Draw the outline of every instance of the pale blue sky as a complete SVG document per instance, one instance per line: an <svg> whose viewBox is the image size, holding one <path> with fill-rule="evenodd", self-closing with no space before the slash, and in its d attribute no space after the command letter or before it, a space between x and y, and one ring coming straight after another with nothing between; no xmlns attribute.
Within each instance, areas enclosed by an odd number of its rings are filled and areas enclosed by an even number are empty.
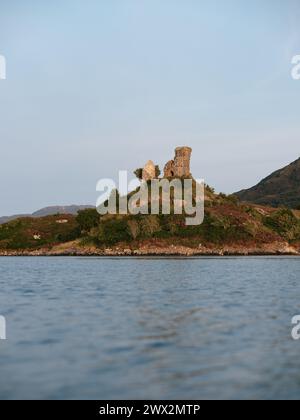
<svg viewBox="0 0 300 420"><path fill-rule="evenodd" d="M119 169L133 170L151 159L161 166L172 157L174 148L180 144L193 147L192 172L196 177L203 178L218 190L229 193L254 184L267 174L299 157L300 118L300 82L291 78L291 58L300 52L300 0L294 0L122 0L56 0L48 1L0 0L0 53L7 57L7 80L0 82L0 131L1 153L0 178L0 215L33 211L46 205L96 203L95 185L99 178L116 177Z"/></svg>

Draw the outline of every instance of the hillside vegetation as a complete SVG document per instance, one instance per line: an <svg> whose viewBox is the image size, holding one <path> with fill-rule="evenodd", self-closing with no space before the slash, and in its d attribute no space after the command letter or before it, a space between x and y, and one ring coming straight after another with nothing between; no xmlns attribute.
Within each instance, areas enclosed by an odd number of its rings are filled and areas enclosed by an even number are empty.
<svg viewBox="0 0 300 420"><path fill-rule="evenodd" d="M86 205L69 205L67 206L52 206L43 208L36 211L31 214L19 214L8 216L4 216L0 217L0 225L16 219L23 218L28 217L26 218L35 217L40 217L52 215L62 214L69 214L76 215L80 211L88 208L92 208L92 206Z"/></svg>
<svg viewBox="0 0 300 420"><path fill-rule="evenodd" d="M254 187L240 191L235 194L240 200L260 204L274 207L285 206L293 209L300 208L300 159L299 159L289 165L271 174Z"/></svg>
<svg viewBox="0 0 300 420"><path fill-rule="evenodd" d="M161 247L165 246L184 246L192 248L199 248L200 244L209 248L232 245L246 248L279 242L298 246L300 242L300 212L286 208L275 209L270 207L242 203L235 196L217 195L207 186L206 193L205 214L204 223L198 226L185 226L185 215L111 215L99 216L95 209L89 209L79 212L78 216L68 215L57 215L38 218L24 218L12 221L0 226L0 250L25 250L50 249L58 245L74 241L77 248L94 247L98 249L105 249L115 247L134 249L148 245Z"/></svg>
<svg viewBox="0 0 300 420"><path fill-rule="evenodd" d="M55 215L36 218L30 217L22 218L0 225L0 249L10 249L14 250L33 249L37 249L45 247L51 247L57 244L73 240L79 237L80 233L79 226L74 215Z"/></svg>

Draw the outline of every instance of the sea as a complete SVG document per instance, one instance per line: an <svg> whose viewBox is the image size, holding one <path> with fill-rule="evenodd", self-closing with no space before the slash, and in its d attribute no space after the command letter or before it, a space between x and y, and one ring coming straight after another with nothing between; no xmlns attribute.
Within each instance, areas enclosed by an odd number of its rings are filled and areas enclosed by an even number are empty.
<svg viewBox="0 0 300 420"><path fill-rule="evenodd" d="M215 257L179 258L35 257L0 257L0 313L6 324L6 339L0 340L0 399L117 399L121 400L132 399L300 399L300 341L292 337L293 317L300 314L300 257Z"/></svg>

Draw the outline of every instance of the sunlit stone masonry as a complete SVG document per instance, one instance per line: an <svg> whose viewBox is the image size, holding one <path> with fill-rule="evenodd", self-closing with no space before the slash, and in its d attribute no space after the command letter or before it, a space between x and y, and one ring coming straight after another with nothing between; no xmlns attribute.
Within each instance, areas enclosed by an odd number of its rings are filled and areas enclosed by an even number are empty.
<svg viewBox="0 0 300 420"><path fill-rule="evenodd" d="M192 150L190 147L177 147L175 150L175 156L174 160L170 160L164 167L164 177L168 178L171 177L191 177L190 168L190 161Z"/></svg>

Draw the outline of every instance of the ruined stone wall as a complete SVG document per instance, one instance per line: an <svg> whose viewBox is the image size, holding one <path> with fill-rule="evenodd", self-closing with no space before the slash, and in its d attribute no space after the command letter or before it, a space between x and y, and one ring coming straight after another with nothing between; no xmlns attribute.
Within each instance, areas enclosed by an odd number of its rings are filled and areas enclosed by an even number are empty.
<svg viewBox="0 0 300 420"><path fill-rule="evenodd" d="M156 173L155 166L153 162L154 161L149 160L146 164L143 169L142 175L142 179L145 181L148 181L153 179L156 177Z"/></svg>
<svg viewBox="0 0 300 420"><path fill-rule="evenodd" d="M186 176L190 176L190 161L192 149L189 147L179 147L175 149L174 169L175 167L175 176L181 177Z"/></svg>
<svg viewBox="0 0 300 420"><path fill-rule="evenodd" d="M168 161L164 168L164 177L167 178L174 177L175 172L174 165L174 160L170 160L172 161Z"/></svg>
<svg viewBox="0 0 300 420"><path fill-rule="evenodd" d="M190 161L192 150L190 147L179 147L175 149L175 158L167 163L164 168L164 176L168 178L171 177L188 177L191 175L190 170Z"/></svg>

